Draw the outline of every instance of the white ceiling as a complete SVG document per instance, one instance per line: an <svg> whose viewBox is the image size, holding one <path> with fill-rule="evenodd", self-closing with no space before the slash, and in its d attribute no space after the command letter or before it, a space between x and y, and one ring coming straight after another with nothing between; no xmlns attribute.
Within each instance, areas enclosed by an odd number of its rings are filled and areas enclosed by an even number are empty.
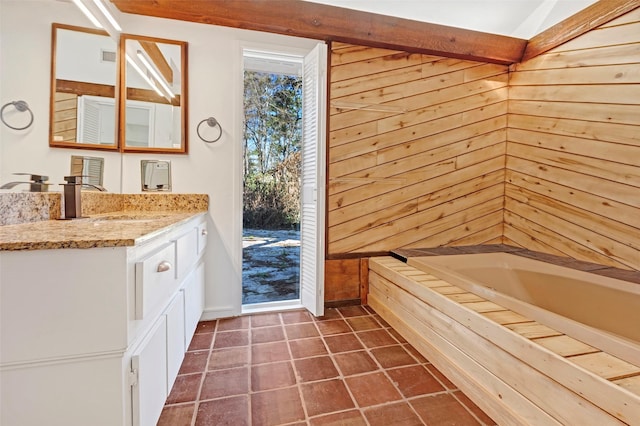
<svg viewBox="0 0 640 426"><path fill-rule="evenodd" d="M598 0L306 0L330 5L432 23L521 38L528 39L596 2Z"/></svg>

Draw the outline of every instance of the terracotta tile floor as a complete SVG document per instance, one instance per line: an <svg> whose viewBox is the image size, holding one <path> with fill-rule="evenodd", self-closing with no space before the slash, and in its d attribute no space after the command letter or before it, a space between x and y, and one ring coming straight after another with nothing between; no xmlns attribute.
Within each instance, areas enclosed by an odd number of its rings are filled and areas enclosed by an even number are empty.
<svg viewBox="0 0 640 426"><path fill-rule="evenodd" d="M315 318L304 311L259 314L222 320L200 322L158 424L162 426L321 425L494 425L493 421L368 307L352 306L328 310L323 318Z"/></svg>

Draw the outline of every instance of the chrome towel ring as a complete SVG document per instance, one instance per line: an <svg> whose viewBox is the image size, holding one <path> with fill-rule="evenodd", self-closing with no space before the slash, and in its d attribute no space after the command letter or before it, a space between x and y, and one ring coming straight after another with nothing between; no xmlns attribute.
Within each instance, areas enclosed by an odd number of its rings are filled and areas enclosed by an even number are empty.
<svg viewBox="0 0 640 426"><path fill-rule="evenodd" d="M34 120L34 116L26 101L20 100L16 101L10 102L2 106L0 110L0 121L8 127L14 130L24 130L30 127ZM28 112L30 116L29 122L25 126L21 127L16 127L11 125L5 120L4 113L6 108L12 105L18 112Z"/></svg>
<svg viewBox="0 0 640 426"><path fill-rule="evenodd" d="M197 133L200 139L205 142L208 143L212 143L216 142L221 138L223 131L223 130L219 122L213 117L209 117L209 118L203 120L198 124L197 129ZM213 128L217 126L219 129L219 133L217 137L213 139L209 140L203 137L200 132L200 128L203 123L207 123L208 126Z"/></svg>

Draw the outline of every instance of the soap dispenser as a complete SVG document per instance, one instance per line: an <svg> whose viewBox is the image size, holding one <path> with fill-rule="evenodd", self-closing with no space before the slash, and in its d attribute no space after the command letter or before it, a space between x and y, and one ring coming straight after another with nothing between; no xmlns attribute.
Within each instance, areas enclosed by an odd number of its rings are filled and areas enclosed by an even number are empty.
<svg viewBox="0 0 640 426"><path fill-rule="evenodd" d="M64 176L66 183L60 185L64 185L64 201L65 219L80 218L82 213L81 200L82 176Z"/></svg>

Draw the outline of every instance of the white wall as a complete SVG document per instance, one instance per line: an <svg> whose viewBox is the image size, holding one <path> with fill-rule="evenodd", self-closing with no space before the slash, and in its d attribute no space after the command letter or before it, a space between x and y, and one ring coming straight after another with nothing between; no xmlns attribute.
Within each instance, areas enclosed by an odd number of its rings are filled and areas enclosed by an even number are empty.
<svg viewBox="0 0 640 426"><path fill-rule="evenodd" d="M80 151L48 147L51 23L56 22L89 27L89 23L72 4L53 0L0 0L0 104L19 99L27 100L37 118L29 131L15 132L3 126L0 130L0 184L12 179L11 173L23 171L48 174L53 182L62 182L62 176L68 172L70 155L78 153L105 157L105 185L111 192L140 193L140 160L162 158L172 161L173 193L208 193L210 198L208 251L206 258L207 283L205 316L209 318L239 314L241 303L241 233L242 227L241 204L242 105L241 46L248 44L269 44L310 50L318 41L185 22L123 14L121 24L125 33L188 41L189 60L189 121L188 126L189 155L120 154L94 151ZM196 127L199 122L211 116L215 117L224 127L223 137L215 144L206 144L197 138Z"/></svg>

